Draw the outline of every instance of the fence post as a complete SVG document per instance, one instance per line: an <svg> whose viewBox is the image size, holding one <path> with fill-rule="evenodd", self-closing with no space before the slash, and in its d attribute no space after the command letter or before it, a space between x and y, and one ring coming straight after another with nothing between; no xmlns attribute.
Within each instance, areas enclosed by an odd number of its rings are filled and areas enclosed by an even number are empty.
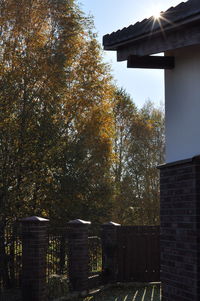
<svg viewBox="0 0 200 301"><path fill-rule="evenodd" d="M83 291L88 289L89 264L89 256L88 239L89 225L92 223L78 219L69 222L69 238L68 259L69 277L70 283L73 291Z"/></svg>
<svg viewBox="0 0 200 301"><path fill-rule="evenodd" d="M105 283L118 281L117 280L118 274L118 270L117 249L117 231L119 226L121 226L122 225L113 222L109 222L102 225L102 251L103 271L103 280Z"/></svg>
<svg viewBox="0 0 200 301"><path fill-rule="evenodd" d="M22 224L22 301L46 301L46 264L47 242L47 232L48 220L40 217L33 216L33 217L26 218L21 220Z"/></svg>

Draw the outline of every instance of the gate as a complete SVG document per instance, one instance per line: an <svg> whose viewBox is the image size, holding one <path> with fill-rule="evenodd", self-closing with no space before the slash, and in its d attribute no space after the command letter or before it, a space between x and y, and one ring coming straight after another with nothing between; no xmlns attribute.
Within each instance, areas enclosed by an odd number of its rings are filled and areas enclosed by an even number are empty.
<svg viewBox="0 0 200 301"><path fill-rule="evenodd" d="M139 226L132 227L134 226L122 226L117 229L118 241L118 277L119 281L124 282L132 281L143 282L147 282L160 281L160 227Z"/></svg>

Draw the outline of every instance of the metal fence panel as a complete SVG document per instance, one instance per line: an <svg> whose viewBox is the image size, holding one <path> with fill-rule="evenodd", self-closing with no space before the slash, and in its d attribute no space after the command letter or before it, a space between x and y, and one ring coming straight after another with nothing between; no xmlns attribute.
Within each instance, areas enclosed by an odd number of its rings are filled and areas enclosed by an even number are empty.
<svg viewBox="0 0 200 301"><path fill-rule="evenodd" d="M16 288L20 287L21 283L22 261L22 249L21 230L20 223L17 222L11 225L7 225L6 228L1 231L0 238L0 287L2 291L4 287L5 288Z"/></svg>
<svg viewBox="0 0 200 301"><path fill-rule="evenodd" d="M102 253L101 238L97 236L90 236L89 239L89 269L90 275L94 274L99 273L102 271Z"/></svg>

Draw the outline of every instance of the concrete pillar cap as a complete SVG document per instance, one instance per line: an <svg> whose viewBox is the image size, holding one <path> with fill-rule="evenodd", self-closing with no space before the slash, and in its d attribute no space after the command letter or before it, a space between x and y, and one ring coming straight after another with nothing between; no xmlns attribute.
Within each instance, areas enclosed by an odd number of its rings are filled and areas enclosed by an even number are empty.
<svg viewBox="0 0 200 301"><path fill-rule="evenodd" d="M46 219L41 217L35 216L31 216L33 217L29 217L21 219L21 222L48 222L49 220L50 219Z"/></svg>
<svg viewBox="0 0 200 301"><path fill-rule="evenodd" d="M122 225L111 221L110 222L104 223L103 226L120 226Z"/></svg>
<svg viewBox="0 0 200 301"><path fill-rule="evenodd" d="M89 225L92 223L90 221L86 221L79 219L75 219L77 220L72 220L68 222L68 224L83 225Z"/></svg>

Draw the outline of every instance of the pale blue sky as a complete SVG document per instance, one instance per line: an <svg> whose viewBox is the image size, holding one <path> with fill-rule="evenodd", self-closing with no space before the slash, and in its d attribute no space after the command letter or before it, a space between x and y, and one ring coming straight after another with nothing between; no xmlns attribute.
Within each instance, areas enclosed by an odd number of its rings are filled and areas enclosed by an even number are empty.
<svg viewBox="0 0 200 301"><path fill-rule="evenodd" d="M78 0L81 4L82 9L86 14L90 14L94 16L95 27L98 34L98 38L101 44L103 35L107 34L140 21L153 15L154 11L158 9L163 11L172 6L175 6L181 2L180 0L105 0ZM124 87L131 96L138 107L141 107L148 98L158 105L162 102L164 102L164 71L159 70L139 69L126 69L126 62L116 62L116 52L105 51L105 60L111 64L112 72L116 80L119 87Z"/></svg>

